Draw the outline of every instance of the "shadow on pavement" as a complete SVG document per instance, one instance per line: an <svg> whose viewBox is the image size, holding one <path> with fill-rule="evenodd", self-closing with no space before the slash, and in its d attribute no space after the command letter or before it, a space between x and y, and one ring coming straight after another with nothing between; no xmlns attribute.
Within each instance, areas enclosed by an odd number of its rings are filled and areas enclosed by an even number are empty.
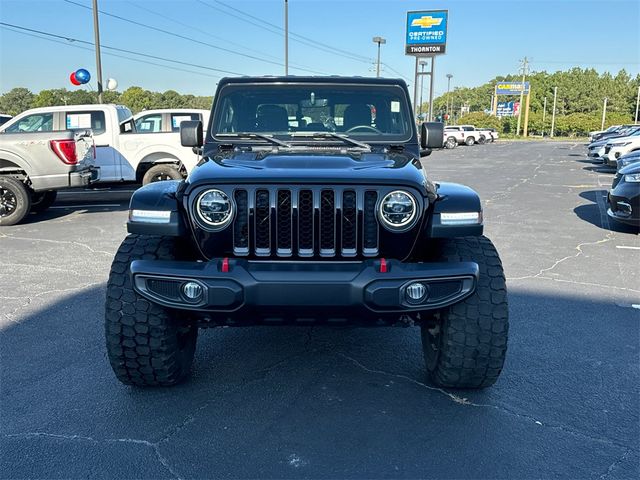
<svg viewBox="0 0 640 480"><path fill-rule="evenodd" d="M533 290L510 287L511 330L508 360L502 377L494 387L483 391L455 391L452 395L425 387L418 329L333 329L290 327L202 330L191 380L169 389L136 389L117 383L106 360L103 333L104 286L59 295L60 300L22 318L18 315L0 333L2 427L0 465L5 477L87 478L222 478L383 478L522 478L543 477L590 478L609 472L620 477L637 477L638 408L638 320L636 311L623 301L595 295L571 296L554 293L547 280L532 279Z"/></svg>
<svg viewBox="0 0 640 480"><path fill-rule="evenodd" d="M622 233L638 234L638 228L636 227L618 222L610 218L606 214L606 202L607 190L591 190L581 192L579 196L584 199L591 201L591 204L577 206L573 211L581 219L595 226L608 231L610 230L615 232Z"/></svg>

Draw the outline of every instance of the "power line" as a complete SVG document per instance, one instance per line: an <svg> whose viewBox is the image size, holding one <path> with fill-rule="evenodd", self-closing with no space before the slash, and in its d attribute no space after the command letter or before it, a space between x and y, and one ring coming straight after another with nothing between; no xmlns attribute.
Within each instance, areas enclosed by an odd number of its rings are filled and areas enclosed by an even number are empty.
<svg viewBox="0 0 640 480"><path fill-rule="evenodd" d="M157 66L162 68L194 74L216 79L220 79L221 77L178 67L174 67L153 62L146 60L138 59L105 51L105 55L125 59L138 63L142 63ZM39 35L16 30L12 28L0 25L0 28L22 35L63 45L90 52L95 51L91 48L85 47L60 40L44 37Z"/></svg>
<svg viewBox="0 0 640 480"><path fill-rule="evenodd" d="M266 21L234 7L232 7L221 2L216 2L233 11L240 13L240 15L222 9L202 0L195 0L203 5L250 24L274 34L281 36L283 35L283 29L279 26ZM295 41L309 47L317 49L321 51L364 63L370 64L373 59L345 51L336 48L297 34L289 32L292 41ZM257 20L257 22L249 19L250 18Z"/></svg>
<svg viewBox="0 0 640 480"><path fill-rule="evenodd" d="M100 14L110 17L141 27L156 31L178 38L196 43L225 52L230 53L255 60L275 65L282 66L283 63L266 59L216 45L164 29L126 18L121 16L100 10L99 9ZM64 0L65 2L88 10L93 9L90 7L76 2L72 0ZM311 72L312 73L322 73L313 70L299 69Z"/></svg>
<svg viewBox="0 0 640 480"><path fill-rule="evenodd" d="M238 76L246 74L242 73L236 72L183 61L158 56L110 46L102 44L101 47L109 50L141 56L141 57L154 59L186 66ZM94 46L95 43L71 37L55 34L4 22L0 22L0 24L9 27L20 30L38 34L71 42L76 42L87 45Z"/></svg>
<svg viewBox="0 0 640 480"><path fill-rule="evenodd" d="M311 43L322 46L328 49L333 50L358 59L358 57L362 61L370 62L372 60L365 56L358 54L329 45L325 43L319 42L316 40L302 35L291 32L288 33L293 37L296 37ZM218 4L222 5L227 8L252 18L262 23L265 23L279 30L284 30L278 25L264 21L265 20L227 4L218 0L213 0Z"/></svg>

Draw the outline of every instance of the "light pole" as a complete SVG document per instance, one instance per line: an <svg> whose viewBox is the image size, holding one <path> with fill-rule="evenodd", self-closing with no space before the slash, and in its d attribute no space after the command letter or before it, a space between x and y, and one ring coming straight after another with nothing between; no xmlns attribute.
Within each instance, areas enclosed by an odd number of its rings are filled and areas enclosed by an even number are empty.
<svg viewBox="0 0 640 480"><path fill-rule="evenodd" d="M98 99L98 103L103 104L102 72L100 46L99 26L98 15L98 9L97 0L93 0L93 12L94 30L95 44L97 84Z"/></svg>
<svg viewBox="0 0 640 480"><path fill-rule="evenodd" d="M284 41L285 53L284 57L285 63L285 76L288 76L288 0L284 0Z"/></svg>
<svg viewBox="0 0 640 480"><path fill-rule="evenodd" d="M638 92L636 102L635 116L634 118L635 122L633 123L637 124L638 122L638 114L640 103L640 85L638 88Z"/></svg>
<svg viewBox="0 0 640 480"><path fill-rule="evenodd" d="M374 43L377 43L377 58L376 77L379 78L380 76L380 58L381 44L386 44L386 40L382 37L377 36L372 39Z"/></svg>
<svg viewBox="0 0 640 480"><path fill-rule="evenodd" d="M426 64L427 66L427 61L425 60L419 60L419 64L421 68L420 90L419 111L420 116L422 116L423 102L424 77L425 73L424 71Z"/></svg>
<svg viewBox="0 0 640 480"><path fill-rule="evenodd" d="M523 106L523 99L525 87L525 81L527 72L528 60L525 56L522 62L522 83L520 97L520 104L517 122L517 128L516 135L520 135L520 130L522 114Z"/></svg>
<svg viewBox="0 0 640 480"><path fill-rule="evenodd" d="M446 76L448 80L447 93L446 107L446 111L447 115L449 115L450 87L451 79L453 76L452 74L448 73Z"/></svg>

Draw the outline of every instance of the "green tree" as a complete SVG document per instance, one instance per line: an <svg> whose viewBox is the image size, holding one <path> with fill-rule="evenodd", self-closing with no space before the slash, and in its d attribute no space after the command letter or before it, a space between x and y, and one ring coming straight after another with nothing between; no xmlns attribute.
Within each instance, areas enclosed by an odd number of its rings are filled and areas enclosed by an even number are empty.
<svg viewBox="0 0 640 480"><path fill-rule="evenodd" d="M31 91L26 88L21 87L17 87L0 96L0 112L14 116L32 107L35 96Z"/></svg>
<svg viewBox="0 0 640 480"><path fill-rule="evenodd" d="M123 91L119 98L120 103L128 107L134 114L146 109L156 108L157 102L157 94L154 93L137 86L133 86Z"/></svg>

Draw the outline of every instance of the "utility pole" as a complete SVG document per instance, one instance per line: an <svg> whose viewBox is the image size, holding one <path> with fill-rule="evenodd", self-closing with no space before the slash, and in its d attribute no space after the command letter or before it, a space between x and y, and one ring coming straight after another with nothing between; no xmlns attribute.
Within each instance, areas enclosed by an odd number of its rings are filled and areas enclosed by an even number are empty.
<svg viewBox="0 0 640 480"><path fill-rule="evenodd" d="M98 9L97 0L93 0L93 14L94 30L95 44L96 64L98 103L102 104L103 102L102 70L101 62L100 43L99 26L98 13Z"/></svg>
<svg viewBox="0 0 640 480"><path fill-rule="evenodd" d="M376 77L379 78L380 76L380 60L381 44L386 44L386 40L382 37L376 36L377 37L373 37L373 42L378 44L377 45L377 60L376 73Z"/></svg>
<svg viewBox="0 0 640 480"><path fill-rule="evenodd" d="M285 76L288 76L288 0L284 0L284 45L285 53L284 51L285 69Z"/></svg>
<svg viewBox="0 0 640 480"><path fill-rule="evenodd" d="M523 107L523 101L525 84L525 80L527 71L528 61L527 57L524 57L522 64L522 87L520 97L520 104L518 117L517 124L517 128L516 135L520 135L520 130L521 122Z"/></svg>
<svg viewBox="0 0 640 480"><path fill-rule="evenodd" d="M607 103L608 99L607 97L604 98L603 109L601 125L601 130L604 130L604 128L606 116Z"/></svg>
<svg viewBox="0 0 640 480"><path fill-rule="evenodd" d="M448 73L446 76L448 80L447 91L446 110L447 115L449 115L449 111L450 93L450 87L451 79L453 76L452 74Z"/></svg>
<svg viewBox="0 0 640 480"><path fill-rule="evenodd" d="M635 122L633 123L637 124L638 122L638 114L640 102L640 87L639 85L638 90L636 102L635 117L634 116Z"/></svg>
<svg viewBox="0 0 640 480"><path fill-rule="evenodd" d="M418 93L419 71L419 57L416 56L415 59L414 83L414 93L413 98L414 110L413 108L414 114L414 121L416 120L416 116L418 111L418 99L419 101Z"/></svg>
<svg viewBox="0 0 640 480"><path fill-rule="evenodd" d="M426 60L421 60L420 59L419 64L421 68L420 90L419 101L419 115L422 116L423 110L423 102L424 76L425 74L424 69L427 64Z"/></svg>
<svg viewBox="0 0 640 480"><path fill-rule="evenodd" d="M497 83L494 87L494 92L492 102L492 115L497 116L498 92L497 94Z"/></svg>
<svg viewBox="0 0 640 480"><path fill-rule="evenodd" d="M543 112L542 127L542 137L544 137L545 120L546 116L547 98L545 95L544 100Z"/></svg>
<svg viewBox="0 0 640 480"><path fill-rule="evenodd" d="M430 85L429 102L429 109L428 120L429 122L433 121L433 106L434 84L434 72L435 56L432 56L431 59Z"/></svg>
<svg viewBox="0 0 640 480"><path fill-rule="evenodd" d="M550 137L553 138L554 136L555 120L556 108L557 88L557 87L558 86L554 87L553 107L552 114L552 120L550 133Z"/></svg>

